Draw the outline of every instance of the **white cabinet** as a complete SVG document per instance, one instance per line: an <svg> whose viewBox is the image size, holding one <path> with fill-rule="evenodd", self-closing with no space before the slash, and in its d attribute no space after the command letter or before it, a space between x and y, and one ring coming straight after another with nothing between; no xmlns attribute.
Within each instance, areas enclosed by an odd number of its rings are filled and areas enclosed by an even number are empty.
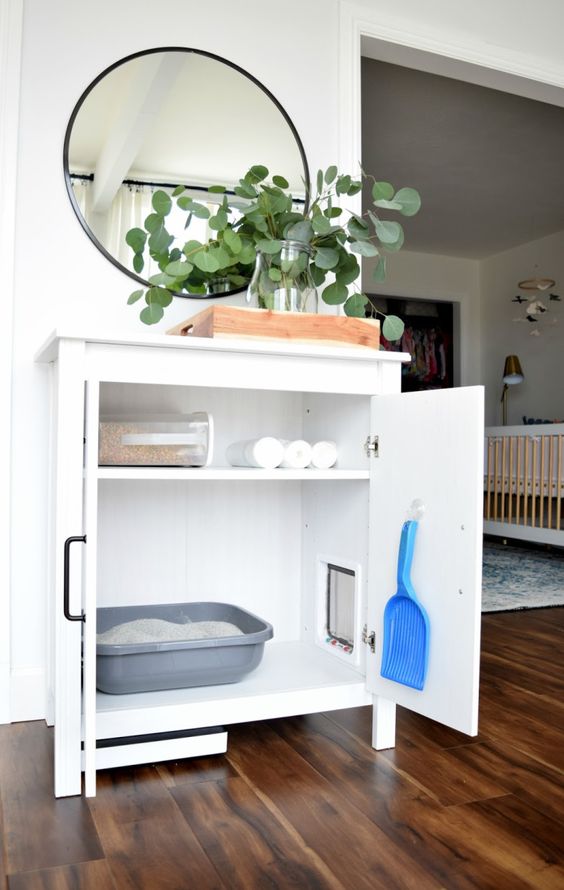
<svg viewBox="0 0 564 890"><path fill-rule="evenodd" d="M224 750L226 733L200 731L244 721L374 704L374 747L393 747L397 703L472 735L477 733L477 708L481 566L482 388L401 395L399 354L280 343L201 340L152 335L122 340L57 333L38 352L37 361L51 363L53 380L50 642L50 720L55 724L55 794L61 796L80 793L83 768L86 794L94 794L96 767ZM120 695L96 693L96 607L101 606L217 599L238 605L270 621L275 631L257 670L231 685ZM210 411L216 428L215 459L209 468L97 467L99 414L188 411ZM418 691L380 677L384 606L395 591L400 530L415 500L424 504L413 565L413 584L431 620L429 670L424 690ZM338 467L326 471L237 469L227 466L224 449L232 441L266 434L282 438L335 439L339 450ZM327 573L332 564L354 577L354 603L349 621L352 651L327 634ZM72 546L69 570L69 611L86 621L68 621L63 613L64 544L70 536L87 539Z"/></svg>

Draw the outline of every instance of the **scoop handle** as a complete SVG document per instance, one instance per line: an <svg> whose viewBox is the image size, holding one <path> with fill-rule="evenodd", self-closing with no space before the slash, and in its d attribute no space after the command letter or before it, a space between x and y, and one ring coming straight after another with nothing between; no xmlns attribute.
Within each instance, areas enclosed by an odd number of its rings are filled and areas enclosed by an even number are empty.
<svg viewBox="0 0 564 890"><path fill-rule="evenodd" d="M417 520L408 520L403 524L398 557L397 578L398 587L408 592L411 584L410 579L411 568L413 557L415 540L418 524Z"/></svg>

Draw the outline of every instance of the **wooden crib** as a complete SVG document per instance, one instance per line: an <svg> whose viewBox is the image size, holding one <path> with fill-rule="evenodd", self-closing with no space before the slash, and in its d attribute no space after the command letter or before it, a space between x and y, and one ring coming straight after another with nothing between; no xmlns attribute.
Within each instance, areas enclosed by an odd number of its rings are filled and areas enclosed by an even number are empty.
<svg viewBox="0 0 564 890"><path fill-rule="evenodd" d="M486 428L484 474L484 533L493 535L564 546L564 423L492 427Z"/></svg>

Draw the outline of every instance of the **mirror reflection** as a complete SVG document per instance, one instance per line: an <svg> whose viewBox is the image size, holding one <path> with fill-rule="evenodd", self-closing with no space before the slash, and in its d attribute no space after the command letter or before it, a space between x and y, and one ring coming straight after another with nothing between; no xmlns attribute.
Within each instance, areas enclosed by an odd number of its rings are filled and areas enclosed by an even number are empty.
<svg viewBox="0 0 564 890"><path fill-rule="evenodd" d="M175 48L150 51L124 59L106 71L89 86L77 104L67 128L64 156L66 182L71 201L84 229L101 251L127 274L143 283L160 270L148 255L141 270L126 237L128 231L142 226L153 210L153 196L160 190L172 196L177 186L183 186L182 195L208 207L208 218L181 209L173 196L173 207L167 219L167 228L178 248L191 238L203 242L215 236L208 224L224 197L208 189L219 184L231 191L251 165L261 164L286 176L296 201L305 201L304 183L309 178L303 146L290 119L274 97L250 75L218 57L188 49ZM224 281L216 288L206 285L204 296L232 293L247 284L239 278L234 282Z"/></svg>

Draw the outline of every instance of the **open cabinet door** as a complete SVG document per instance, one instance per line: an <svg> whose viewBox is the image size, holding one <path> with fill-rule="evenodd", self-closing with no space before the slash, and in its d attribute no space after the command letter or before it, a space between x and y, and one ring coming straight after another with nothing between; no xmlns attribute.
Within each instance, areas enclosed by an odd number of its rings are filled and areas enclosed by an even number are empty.
<svg viewBox="0 0 564 890"><path fill-rule="evenodd" d="M375 631L375 653L367 652L367 687L370 692L470 735L477 734L481 598L483 465L483 387L466 388L373 397L371 412L371 432L378 437L378 456L371 459L368 597L368 631ZM412 517L409 511L414 501L422 501L424 511L416 532L411 578L418 599L428 615L428 670L422 691L380 676L386 602L396 593L398 552L403 523Z"/></svg>

